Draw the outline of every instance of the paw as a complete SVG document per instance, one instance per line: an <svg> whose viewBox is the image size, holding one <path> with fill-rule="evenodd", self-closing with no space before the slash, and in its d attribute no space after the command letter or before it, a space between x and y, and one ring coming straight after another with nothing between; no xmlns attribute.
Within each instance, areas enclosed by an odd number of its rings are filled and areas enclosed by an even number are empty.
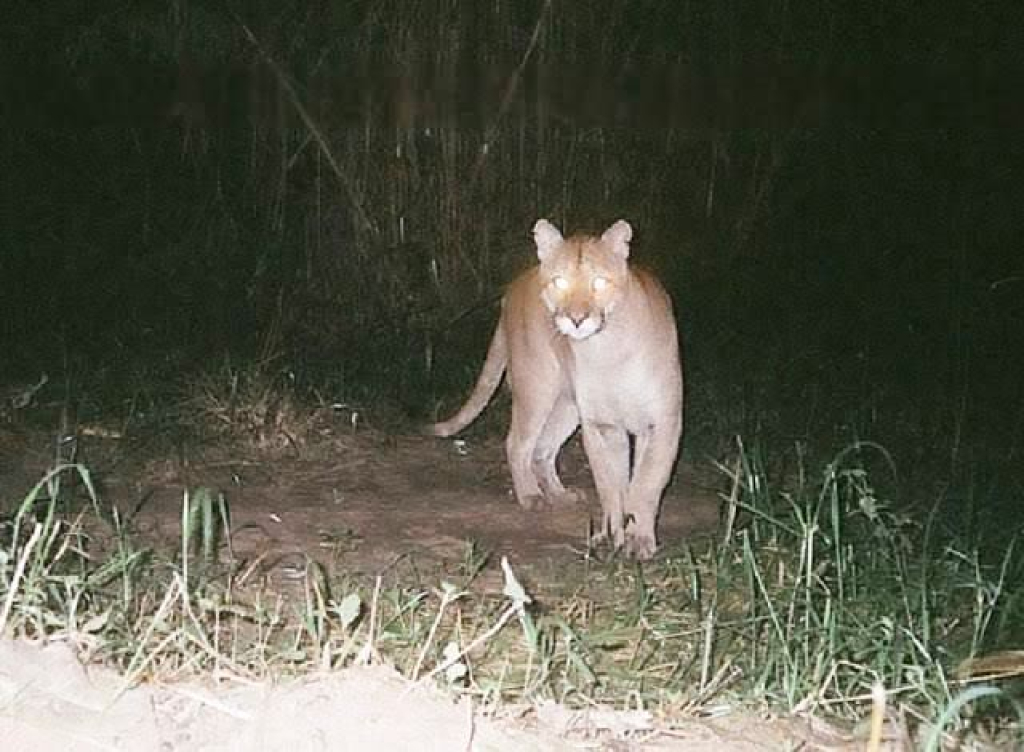
<svg viewBox="0 0 1024 752"><path fill-rule="evenodd" d="M625 540L624 552L627 557L639 561L646 561L651 559L654 555L656 551L656 542L653 534L643 534L633 531L626 531Z"/></svg>
<svg viewBox="0 0 1024 752"><path fill-rule="evenodd" d="M617 551L623 547L625 542L625 537L624 532L621 526L613 527L609 525L608 520L604 520L601 530L593 534L590 539L590 545L593 547L599 547L608 546L614 550Z"/></svg>

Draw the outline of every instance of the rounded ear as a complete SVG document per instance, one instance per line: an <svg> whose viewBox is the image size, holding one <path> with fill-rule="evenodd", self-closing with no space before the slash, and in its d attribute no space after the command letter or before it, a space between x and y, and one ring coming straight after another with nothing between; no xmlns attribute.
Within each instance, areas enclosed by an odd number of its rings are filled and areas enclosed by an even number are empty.
<svg viewBox="0 0 1024 752"><path fill-rule="evenodd" d="M553 225L545 219L539 219L535 224L533 230L533 234L536 245L538 257L542 261L555 249L563 242L563 237L560 231Z"/></svg>
<svg viewBox="0 0 1024 752"><path fill-rule="evenodd" d="M603 242L607 243L615 253L623 258L629 257L629 246L632 236L632 228L628 222L620 219L616 222L604 232L601 238Z"/></svg>

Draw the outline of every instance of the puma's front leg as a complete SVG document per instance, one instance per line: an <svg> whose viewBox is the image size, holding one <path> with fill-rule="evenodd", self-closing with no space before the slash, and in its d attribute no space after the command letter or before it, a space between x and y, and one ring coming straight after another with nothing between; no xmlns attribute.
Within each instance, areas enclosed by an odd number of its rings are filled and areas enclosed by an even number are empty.
<svg viewBox="0 0 1024 752"><path fill-rule="evenodd" d="M639 560L651 559L656 550L656 525L662 494L670 478L677 453L681 431L681 415L654 426L637 436L633 477L625 500L624 511L629 520L625 537L626 554Z"/></svg>
<svg viewBox="0 0 1024 752"><path fill-rule="evenodd" d="M626 429L613 425L584 422L583 427L584 448L591 468L602 509L602 525L598 539L608 536L616 549L625 543L625 503L629 482L629 441Z"/></svg>

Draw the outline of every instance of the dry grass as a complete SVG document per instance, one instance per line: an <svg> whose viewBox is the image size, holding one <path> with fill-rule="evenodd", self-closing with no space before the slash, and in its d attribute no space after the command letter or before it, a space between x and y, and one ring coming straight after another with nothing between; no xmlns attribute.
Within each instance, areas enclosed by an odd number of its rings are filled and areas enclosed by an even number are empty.
<svg viewBox="0 0 1024 752"><path fill-rule="evenodd" d="M804 468L802 486L778 488L760 472L757 457L743 449L727 471L732 482L726 525L720 538L693 542L643 566L590 554L559 581L537 582L529 595L504 560L505 596L485 595L472 585L489 556L471 545L456 569L362 585L310 558L298 592L289 595L253 582L231 553L230 511L222 498L200 488L183 497L183 538L177 551L142 549L93 492L87 470L77 466L55 468L0 526L0 626L5 635L68 640L93 660L110 661L125 670L125 687L147 678L225 672L252 677L381 661L393 664L415 681L436 681L489 702L548 697L574 705L604 704L652 710L666 717L717 712L724 706L771 706L799 714L855 721L874 714L877 734L882 696L886 734L933 741L1014 734L1006 681L1016 673L993 674L994 648L1012 642L1020 606L1019 557L1013 544L995 560L945 530L922 528L893 513L889 500L879 497L857 459L869 446L851 447L818 472ZM88 510L67 519L61 488L69 474L76 474L91 494ZM85 513L101 520L112 541L101 550L82 523ZM953 678L953 666L971 655L974 667Z"/></svg>

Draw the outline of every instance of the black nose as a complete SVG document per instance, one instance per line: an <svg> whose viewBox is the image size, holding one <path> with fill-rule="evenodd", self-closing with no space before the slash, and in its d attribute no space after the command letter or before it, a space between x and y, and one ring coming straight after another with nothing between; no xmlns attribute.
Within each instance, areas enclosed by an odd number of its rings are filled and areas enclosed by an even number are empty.
<svg viewBox="0 0 1024 752"><path fill-rule="evenodd" d="M586 314L578 314L570 313L569 317L573 324L578 328L586 318Z"/></svg>

